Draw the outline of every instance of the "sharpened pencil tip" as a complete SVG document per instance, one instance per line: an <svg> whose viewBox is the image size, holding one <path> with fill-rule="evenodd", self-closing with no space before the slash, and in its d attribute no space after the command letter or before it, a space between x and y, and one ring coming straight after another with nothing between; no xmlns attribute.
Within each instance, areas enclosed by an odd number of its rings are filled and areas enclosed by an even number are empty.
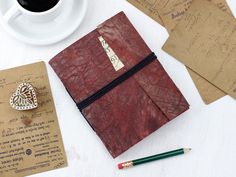
<svg viewBox="0 0 236 177"><path fill-rule="evenodd" d="M189 148L184 148L184 153L187 153L191 151L193 149Z"/></svg>

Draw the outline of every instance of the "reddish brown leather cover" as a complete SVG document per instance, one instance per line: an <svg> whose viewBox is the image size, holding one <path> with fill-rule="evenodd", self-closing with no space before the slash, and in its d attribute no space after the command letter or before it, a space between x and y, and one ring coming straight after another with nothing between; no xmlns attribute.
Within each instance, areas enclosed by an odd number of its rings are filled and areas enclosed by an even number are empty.
<svg viewBox="0 0 236 177"><path fill-rule="evenodd" d="M128 79L82 110L82 113L92 127L101 139L112 156L115 157L119 155L163 125L188 109L189 105L179 90L175 85L163 68L159 61L157 60L151 63ZM90 33L67 48L52 59L49 63L62 81L68 91L75 102L79 103L105 86L131 68L149 55L151 51L122 11L116 15L97 27L98 28ZM115 71L98 38L101 35L122 61L125 66L118 71Z"/></svg>

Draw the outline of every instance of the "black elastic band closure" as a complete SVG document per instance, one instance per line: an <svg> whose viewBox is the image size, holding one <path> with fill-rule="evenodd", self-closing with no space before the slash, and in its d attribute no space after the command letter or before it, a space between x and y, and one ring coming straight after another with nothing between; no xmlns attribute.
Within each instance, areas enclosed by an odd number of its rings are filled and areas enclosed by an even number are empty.
<svg viewBox="0 0 236 177"><path fill-rule="evenodd" d="M155 54L156 53L152 53L149 55L136 65L126 72L111 82L107 85L102 88L98 91L84 100L77 104L78 109L81 110L85 108L95 101L100 98L108 92L114 88L118 85L126 80L139 71L147 65L149 64L157 58Z"/></svg>

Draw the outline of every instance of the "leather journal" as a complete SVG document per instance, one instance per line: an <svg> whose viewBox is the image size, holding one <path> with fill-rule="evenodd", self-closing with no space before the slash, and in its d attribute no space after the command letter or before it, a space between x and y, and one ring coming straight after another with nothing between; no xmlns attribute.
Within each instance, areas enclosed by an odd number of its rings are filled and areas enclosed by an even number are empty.
<svg viewBox="0 0 236 177"><path fill-rule="evenodd" d="M164 69L153 52L149 48L122 11L100 25L94 30L64 50L53 58L49 63L55 71L85 118L100 138L112 156L116 157L134 145L169 121L175 118L182 113L189 109L189 105L179 90Z"/></svg>

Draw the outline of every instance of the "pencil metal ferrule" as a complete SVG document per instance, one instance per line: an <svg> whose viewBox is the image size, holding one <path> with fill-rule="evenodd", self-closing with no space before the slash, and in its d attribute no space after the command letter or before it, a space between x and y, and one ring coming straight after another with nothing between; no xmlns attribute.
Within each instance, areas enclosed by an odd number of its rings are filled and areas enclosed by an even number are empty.
<svg viewBox="0 0 236 177"><path fill-rule="evenodd" d="M133 162L131 161L127 161L129 162L124 162L122 165L123 168L128 168L133 167Z"/></svg>

